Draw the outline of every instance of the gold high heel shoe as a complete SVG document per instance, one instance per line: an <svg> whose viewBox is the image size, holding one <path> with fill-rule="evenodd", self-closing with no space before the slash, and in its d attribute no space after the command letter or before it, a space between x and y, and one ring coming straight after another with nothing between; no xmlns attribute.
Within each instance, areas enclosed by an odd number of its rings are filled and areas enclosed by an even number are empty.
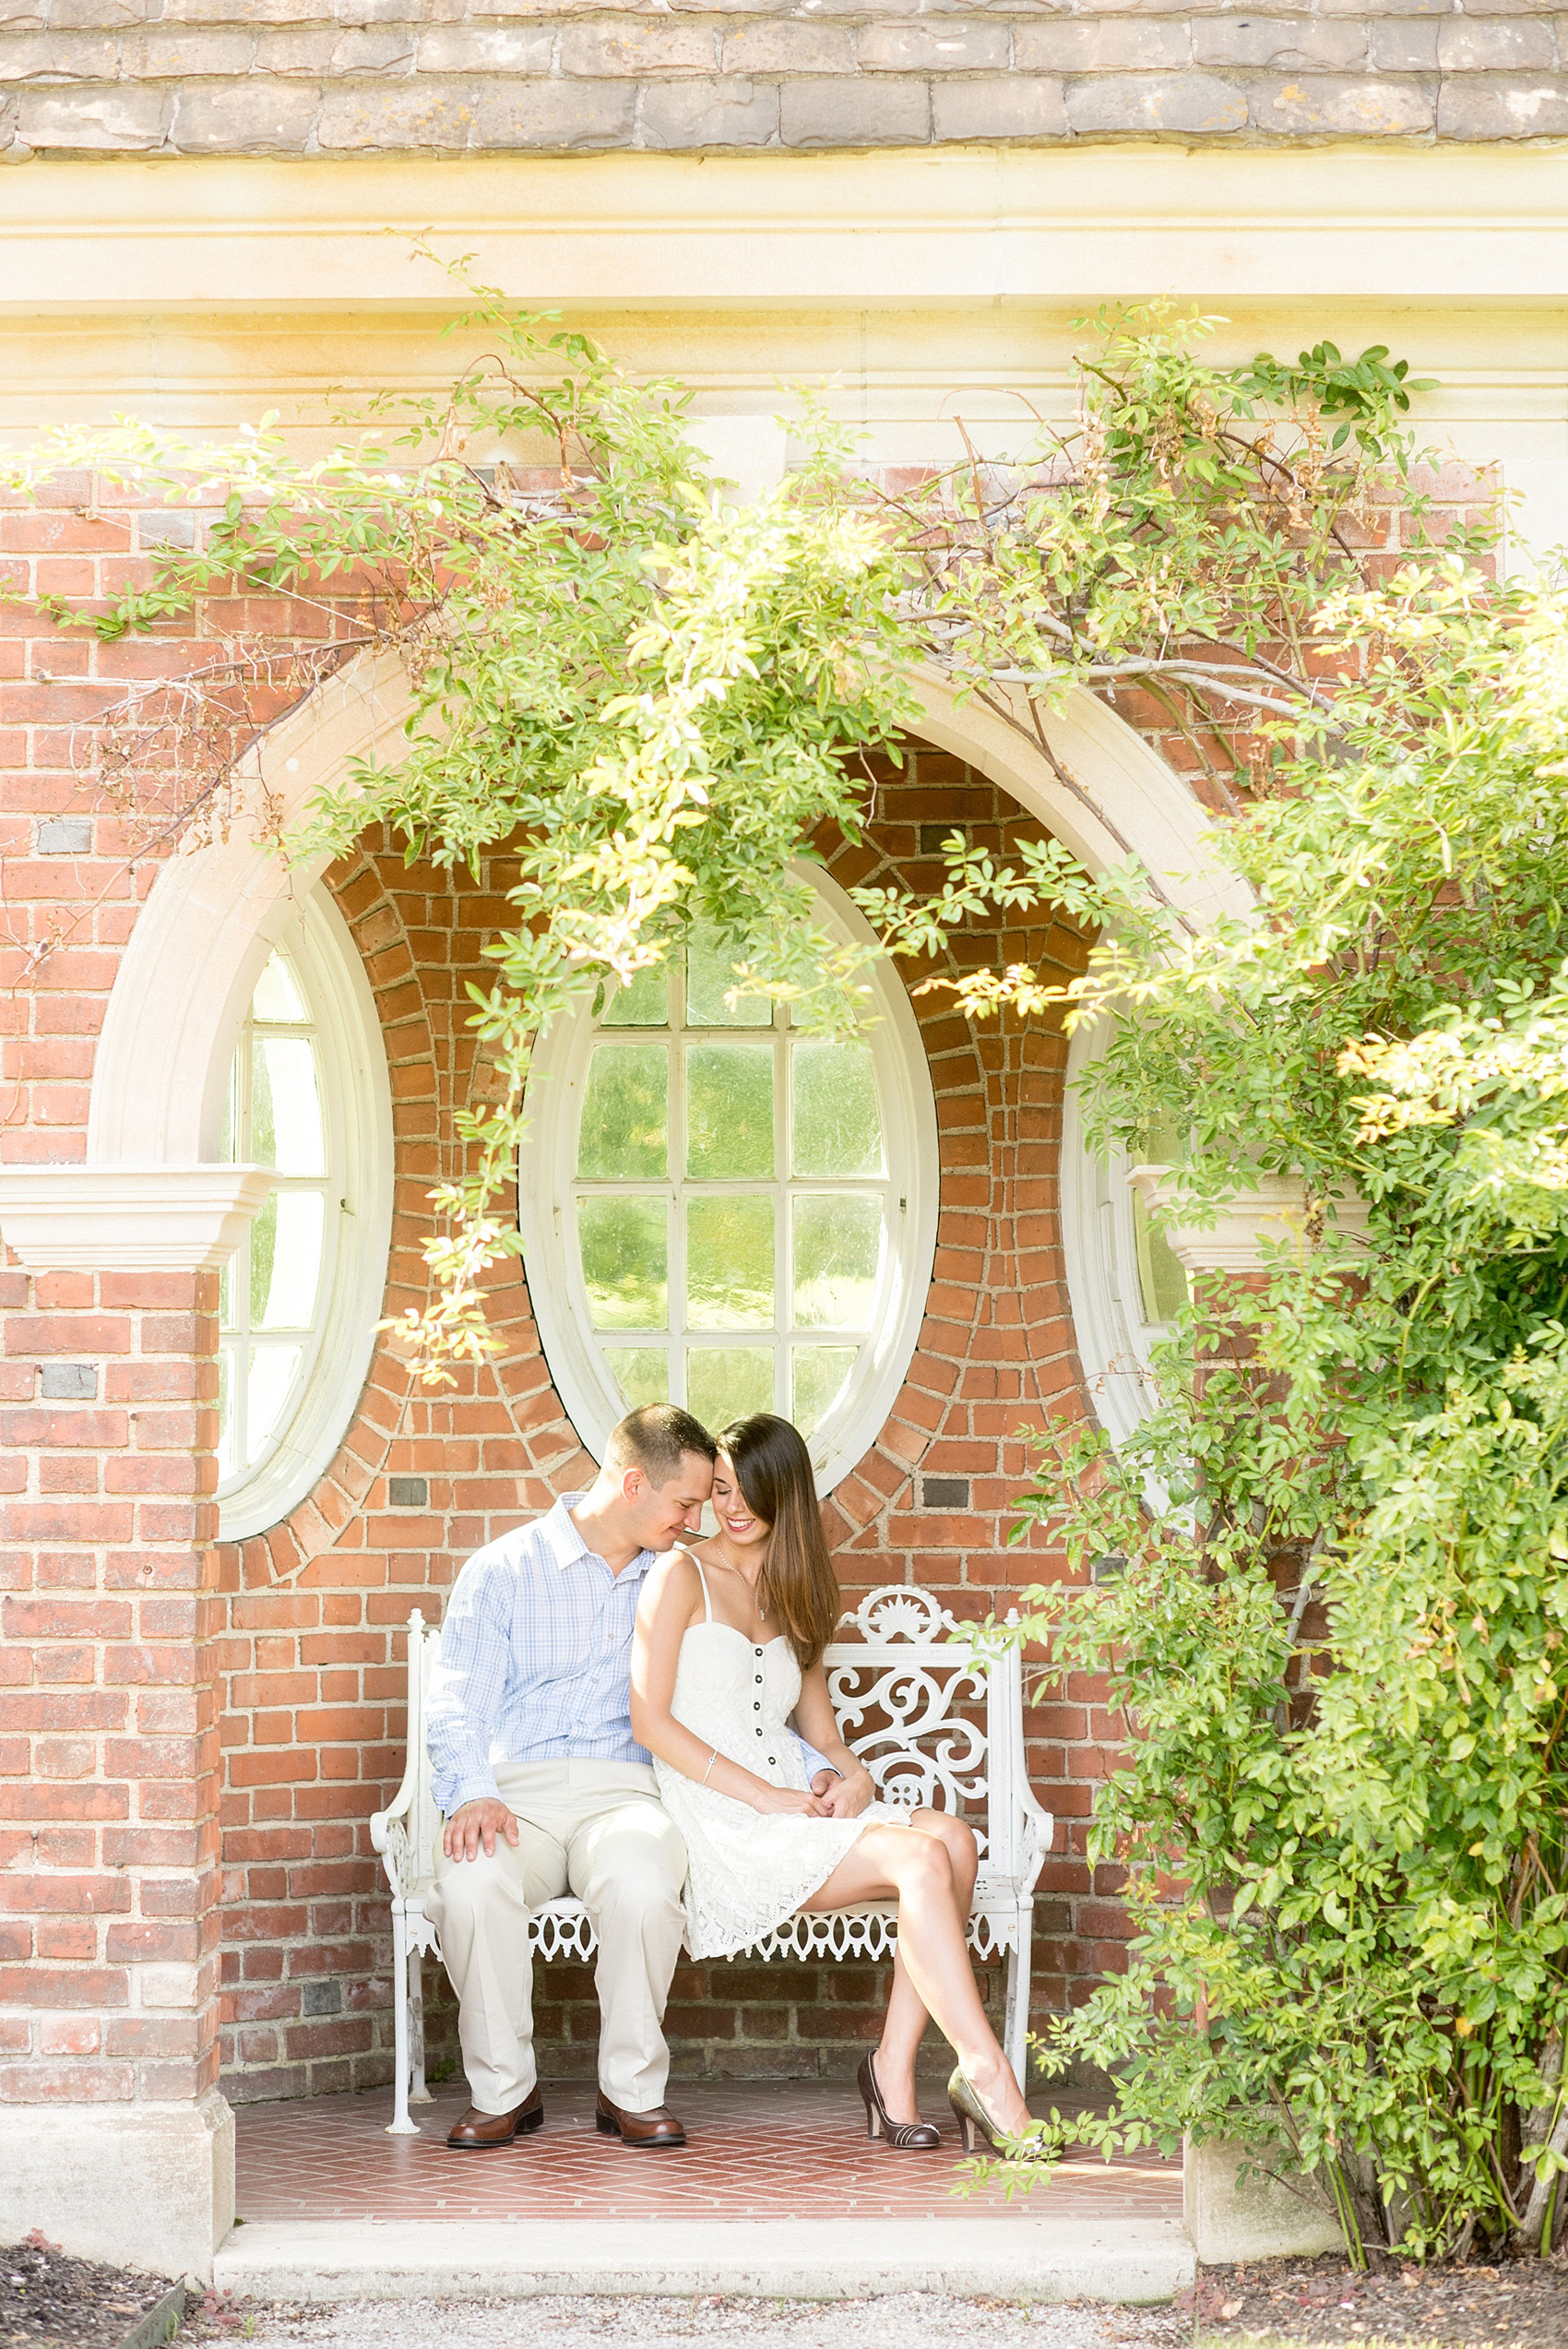
<svg viewBox="0 0 1568 2349"><path fill-rule="evenodd" d="M1042 2133L1044 2124L1032 2121L1028 2129L1014 2139L994 2121L960 2068L952 2073L947 2087L948 2100L956 2120L964 2152L976 2152L979 2139L992 2152L1004 2154L1028 2146L1031 2140Z"/></svg>

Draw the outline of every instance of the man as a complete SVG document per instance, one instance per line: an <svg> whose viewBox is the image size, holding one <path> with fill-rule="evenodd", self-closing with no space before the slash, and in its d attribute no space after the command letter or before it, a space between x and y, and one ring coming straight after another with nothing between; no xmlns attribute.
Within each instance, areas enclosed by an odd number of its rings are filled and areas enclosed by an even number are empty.
<svg viewBox="0 0 1568 2349"><path fill-rule="evenodd" d="M597 2128L638 2149L680 2147L685 2131L664 2102L670 2060L661 2023L683 1932L684 1844L659 1801L649 1758L631 1736L630 1652L637 1599L655 1557L698 1528L711 1486L715 1443L685 1411L661 1404L636 1411L615 1426L595 1485L475 1554L458 1575L442 1628L441 1660L432 1677L425 1725L436 1798L446 1816L436 1883L427 1903L459 2002L459 2036L473 2104L446 2139L454 2150L499 2149L543 2124L532 2045L530 1911L570 1890L588 1906L599 1940L596 1985L601 2012ZM828 1765L808 1747L821 1787Z"/></svg>

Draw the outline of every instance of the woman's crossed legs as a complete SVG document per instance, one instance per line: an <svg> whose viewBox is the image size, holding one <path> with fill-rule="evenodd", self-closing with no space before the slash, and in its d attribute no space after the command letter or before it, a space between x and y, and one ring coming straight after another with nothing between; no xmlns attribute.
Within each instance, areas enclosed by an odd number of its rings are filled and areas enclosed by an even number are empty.
<svg viewBox="0 0 1568 2349"><path fill-rule="evenodd" d="M876 2059L876 2078L889 2114L897 2121L918 2118L914 2076L915 2055L928 2021L933 2019L954 2049L960 2068L1001 2128L1016 2135L1030 2124L1020 2088L985 2016L964 1938L979 1865L974 1834L962 1821L941 1810L913 1810L907 1824L871 1826L803 1907L806 1911L831 1910L881 1898L897 1897L898 1943L891 1995Z"/></svg>

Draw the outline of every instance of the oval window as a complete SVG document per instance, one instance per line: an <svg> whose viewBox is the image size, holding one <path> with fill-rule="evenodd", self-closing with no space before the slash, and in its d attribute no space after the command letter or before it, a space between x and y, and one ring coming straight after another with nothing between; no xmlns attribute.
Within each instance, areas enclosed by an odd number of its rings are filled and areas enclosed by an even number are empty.
<svg viewBox="0 0 1568 2349"><path fill-rule="evenodd" d="M316 891L301 918L270 951L255 977L229 1064L219 1155L275 1169L277 1183L220 1278L219 1503L221 1537L234 1540L266 1529L299 1502L328 1463L353 1412L374 1344L390 1234L391 1129L389 1088L374 1005L355 950L330 902Z"/></svg>
<svg viewBox="0 0 1568 2349"><path fill-rule="evenodd" d="M698 932L686 949L612 996L597 1019L586 1011L556 1025L536 1053L529 1101L535 1122L519 1166L526 1265L550 1365L584 1442L595 1454L624 1411L648 1401L679 1401L712 1428L756 1410L790 1417L806 1437L826 1490L878 1434L912 1353L930 1276L936 1206L934 1111L923 1050L907 998L891 972L877 972L875 1015L859 1040L822 1040L793 1029L787 1009L758 999L725 1003L734 977L723 940ZM837 927L855 928L848 902L814 875Z"/></svg>

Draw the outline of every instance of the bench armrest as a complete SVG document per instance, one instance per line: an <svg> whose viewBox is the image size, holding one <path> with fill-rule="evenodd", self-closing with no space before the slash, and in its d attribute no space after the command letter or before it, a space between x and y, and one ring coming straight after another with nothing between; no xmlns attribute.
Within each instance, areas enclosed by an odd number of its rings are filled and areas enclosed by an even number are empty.
<svg viewBox="0 0 1568 2349"><path fill-rule="evenodd" d="M1027 1774L1021 1773L1019 1795L1023 1826L1020 1882L1022 1890L1027 1896L1032 1893L1053 1842L1055 1824L1053 1815L1043 1808L1035 1797L1028 1783Z"/></svg>

